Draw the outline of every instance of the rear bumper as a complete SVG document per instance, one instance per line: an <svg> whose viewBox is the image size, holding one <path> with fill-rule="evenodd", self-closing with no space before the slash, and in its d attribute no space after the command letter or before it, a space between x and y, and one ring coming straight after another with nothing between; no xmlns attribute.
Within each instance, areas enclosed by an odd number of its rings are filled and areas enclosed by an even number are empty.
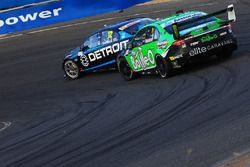
<svg viewBox="0 0 250 167"><path fill-rule="evenodd" d="M238 45L236 37L230 28L226 27L227 28L222 28L218 30L204 34L199 36L186 39L185 40L185 44L177 47L174 47L170 48L168 55L169 58L172 63L174 68L177 68L182 66L188 62L189 60L193 58L206 57L218 54L231 52L237 49Z"/></svg>
<svg viewBox="0 0 250 167"><path fill-rule="evenodd" d="M206 45L198 46L193 48L189 48L188 54L186 53L185 52L186 57L204 56L206 56L220 53L224 51L232 51L237 49L237 39L232 36L228 36L227 38L221 39L214 42L205 44Z"/></svg>

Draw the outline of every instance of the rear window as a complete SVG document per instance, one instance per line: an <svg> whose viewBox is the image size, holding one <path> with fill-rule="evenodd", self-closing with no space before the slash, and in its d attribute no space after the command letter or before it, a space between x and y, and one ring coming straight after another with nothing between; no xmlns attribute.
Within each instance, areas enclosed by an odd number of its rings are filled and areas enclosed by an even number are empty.
<svg viewBox="0 0 250 167"><path fill-rule="evenodd" d="M187 25L180 27L179 30L180 31L186 30L197 26L211 22L217 19L215 18L217 17L211 17L206 19L205 19L191 23ZM203 15L197 15L197 16L181 21L177 22L176 21L177 25L181 23L193 20L199 18L197 17L205 16ZM170 24L165 27L164 28L169 34L173 34L172 24Z"/></svg>
<svg viewBox="0 0 250 167"><path fill-rule="evenodd" d="M124 29L125 32L131 34L131 35L135 35L140 29L146 25L150 24L156 21L152 19L143 19L138 22L132 25L131 25Z"/></svg>

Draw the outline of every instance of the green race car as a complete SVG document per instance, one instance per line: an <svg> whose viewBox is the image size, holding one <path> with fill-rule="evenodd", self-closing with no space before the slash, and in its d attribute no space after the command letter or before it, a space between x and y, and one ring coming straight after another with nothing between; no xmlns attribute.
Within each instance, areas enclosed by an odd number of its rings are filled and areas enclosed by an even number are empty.
<svg viewBox="0 0 250 167"><path fill-rule="evenodd" d="M234 6L230 5L228 8L211 14L197 11L187 12L180 11L175 15L153 23L144 27L136 34L126 50L117 58L118 69L124 79L129 80L134 79L139 73L143 73L153 71L159 74L163 78L167 78L171 73L171 69L181 68L193 58L196 57L201 57L215 55L220 59L228 57L232 54L233 51L237 49L237 42L236 37L233 33L231 27L231 23L236 21ZM214 16L228 12L228 19L220 19Z"/></svg>

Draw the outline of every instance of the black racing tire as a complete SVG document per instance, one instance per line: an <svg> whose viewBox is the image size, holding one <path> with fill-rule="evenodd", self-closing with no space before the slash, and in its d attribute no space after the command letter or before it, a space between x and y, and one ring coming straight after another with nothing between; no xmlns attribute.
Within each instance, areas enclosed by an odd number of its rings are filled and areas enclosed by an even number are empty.
<svg viewBox="0 0 250 167"><path fill-rule="evenodd" d="M122 77L123 78L127 81L129 81L135 79L135 74L134 72L129 65L125 59L126 58L120 57L122 58L119 58L117 62L118 66L118 70Z"/></svg>
<svg viewBox="0 0 250 167"><path fill-rule="evenodd" d="M74 61L70 60L66 60L63 65L64 72L67 78L73 80L75 80L79 78L80 76L80 71L78 66Z"/></svg>
<svg viewBox="0 0 250 167"><path fill-rule="evenodd" d="M171 68L172 70L171 64L162 57L160 56L158 56L156 57L157 71L161 78L166 78L170 77L171 73Z"/></svg>
<svg viewBox="0 0 250 167"><path fill-rule="evenodd" d="M233 53L234 52L230 50L227 50L220 52L217 54L216 55L216 56L218 60L222 60L227 59L231 57Z"/></svg>

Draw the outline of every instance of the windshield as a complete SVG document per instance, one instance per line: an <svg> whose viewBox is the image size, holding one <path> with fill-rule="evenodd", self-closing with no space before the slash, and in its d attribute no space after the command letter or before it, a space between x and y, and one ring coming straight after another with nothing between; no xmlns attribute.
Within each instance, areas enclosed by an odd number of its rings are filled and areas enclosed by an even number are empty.
<svg viewBox="0 0 250 167"><path fill-rule="evenodd" d="M131 35L135 35L140 29L146 25L150 24L156 21L152 19L140 19L142 20L135 21L133 25L133 22L128 25L127 26L124 30L125 32L131 34Z"/></svg>

